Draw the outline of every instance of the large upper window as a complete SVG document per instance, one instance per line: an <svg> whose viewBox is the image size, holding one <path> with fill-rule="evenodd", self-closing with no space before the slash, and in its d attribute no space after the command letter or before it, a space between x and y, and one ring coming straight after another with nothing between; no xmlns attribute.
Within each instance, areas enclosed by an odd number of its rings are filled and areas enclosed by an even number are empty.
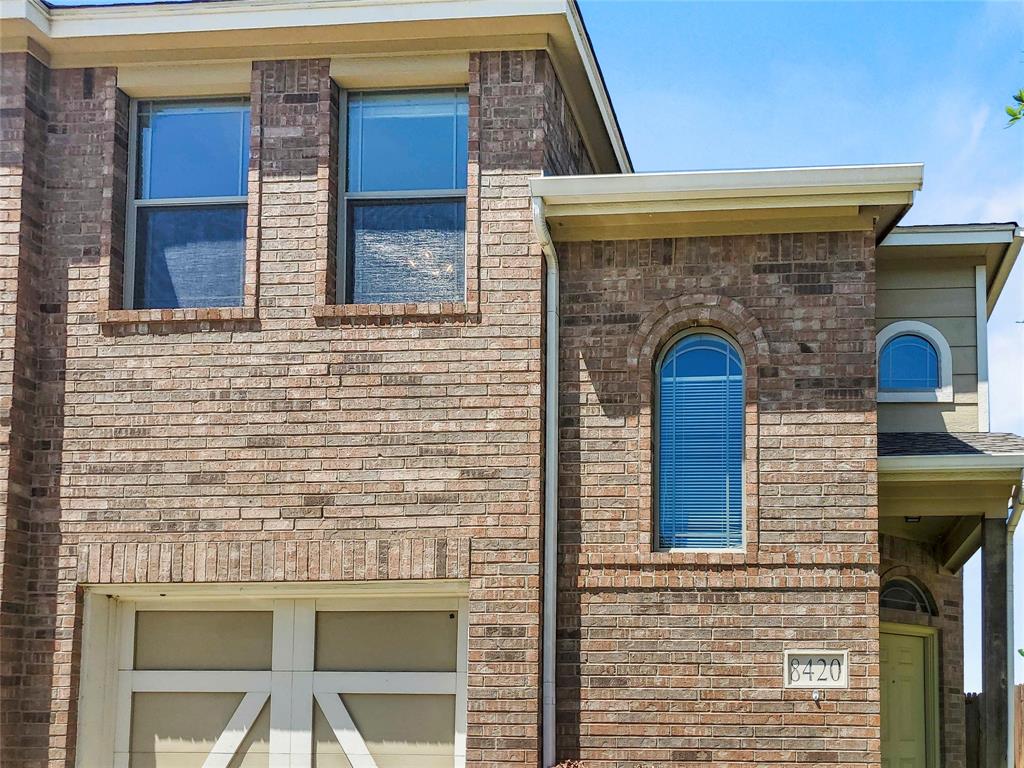
<svg viewBox="0 0 1024 768"><path fill-rule="evenodd" d="M347 164L343 214L346 220L345 253L341 284L345 300L354 304L463 301L465 290L465 200L468 168L467 93L459 89L430 91L349 93L347 112Z"/></svg>
<svg viewBox="0 0 1024 768"><path fill-rule="evenodd" d="M879 386L881 390L896 391L933 390L939 386L939 357L934 347L927 339L915 334L903 334L891 339L884 347L881 353L879 363Z"/></svg>
<svg viewBox="0 0 1024 768"><path fill-rule="evenodd" d="M735 347L722 336L709 333L694 333L683 336L668 347L657 370L657 537L661 549L708 549L739 548L743 542L743 429L744 395L743 365Z"/></svg>
<svg viewBox="0 0 1024 768"><path fill-rule="evenodd" d="M243 296L247 179L249 152L249 105L242 99L185 102L177 101L144 101L133 104L125 295L126 308L229 307L241 305Z"/></svg>

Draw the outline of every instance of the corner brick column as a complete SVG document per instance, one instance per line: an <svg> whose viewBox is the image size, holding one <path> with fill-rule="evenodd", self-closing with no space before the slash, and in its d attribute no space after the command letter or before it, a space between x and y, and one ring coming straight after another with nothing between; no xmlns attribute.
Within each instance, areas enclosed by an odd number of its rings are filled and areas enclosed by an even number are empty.
<svg viewBox="0 0 1024 768"><path fill-rule="evenodd" d="M0 468L3 472L0 518L0 740L0 763L21 766L42 765L46 758L47 725L50 718L50 687L51 651L46 630L38 626L38 579L34 557L41 532L32 519L32 458L36 401L36 367L38 304L36 289L43 257L45 232L44 205L48 69L27 53L11 53L0 56L0 71L4 71L0 96L0 293Z"/></svg>

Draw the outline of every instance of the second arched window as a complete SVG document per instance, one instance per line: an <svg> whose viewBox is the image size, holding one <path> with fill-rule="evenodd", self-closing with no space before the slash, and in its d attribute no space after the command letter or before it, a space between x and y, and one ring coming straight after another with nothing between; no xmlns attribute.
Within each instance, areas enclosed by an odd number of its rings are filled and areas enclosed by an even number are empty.
<svg viewBox="0 0 1024 768"><path fill-rule="evenodd" d="M657 540L660 549L734 549L743 545L743 450L744 376L742 360L735 346L723 336L702 332L683 335L668 346L657 368L657 439L656 462Z"/></svg>

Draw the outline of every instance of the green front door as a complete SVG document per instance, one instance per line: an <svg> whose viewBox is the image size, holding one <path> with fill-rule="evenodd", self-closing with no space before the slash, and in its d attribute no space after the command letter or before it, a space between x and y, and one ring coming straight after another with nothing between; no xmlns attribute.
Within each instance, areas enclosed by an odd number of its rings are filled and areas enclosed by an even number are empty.
<svg viewBox="0 0 1024 768"><path fill-rule="evenodd" d="M925 637L882 632L880 636L881 738L881 768L929 768L927 758L928 730L926 676L926 641Z"/></svg>

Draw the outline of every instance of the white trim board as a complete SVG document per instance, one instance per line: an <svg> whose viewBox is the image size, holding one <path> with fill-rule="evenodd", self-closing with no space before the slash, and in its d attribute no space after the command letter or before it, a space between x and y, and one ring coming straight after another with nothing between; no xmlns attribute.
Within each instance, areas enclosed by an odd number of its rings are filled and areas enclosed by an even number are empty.
<svg viewBox="0 0 1024 768"><path fill-rule="evenodd" d="M978 428L980 432L990 432L989 389L987 318L987 271L985 265L976 265L975 270L975 292L977 372Z"/></svg>

